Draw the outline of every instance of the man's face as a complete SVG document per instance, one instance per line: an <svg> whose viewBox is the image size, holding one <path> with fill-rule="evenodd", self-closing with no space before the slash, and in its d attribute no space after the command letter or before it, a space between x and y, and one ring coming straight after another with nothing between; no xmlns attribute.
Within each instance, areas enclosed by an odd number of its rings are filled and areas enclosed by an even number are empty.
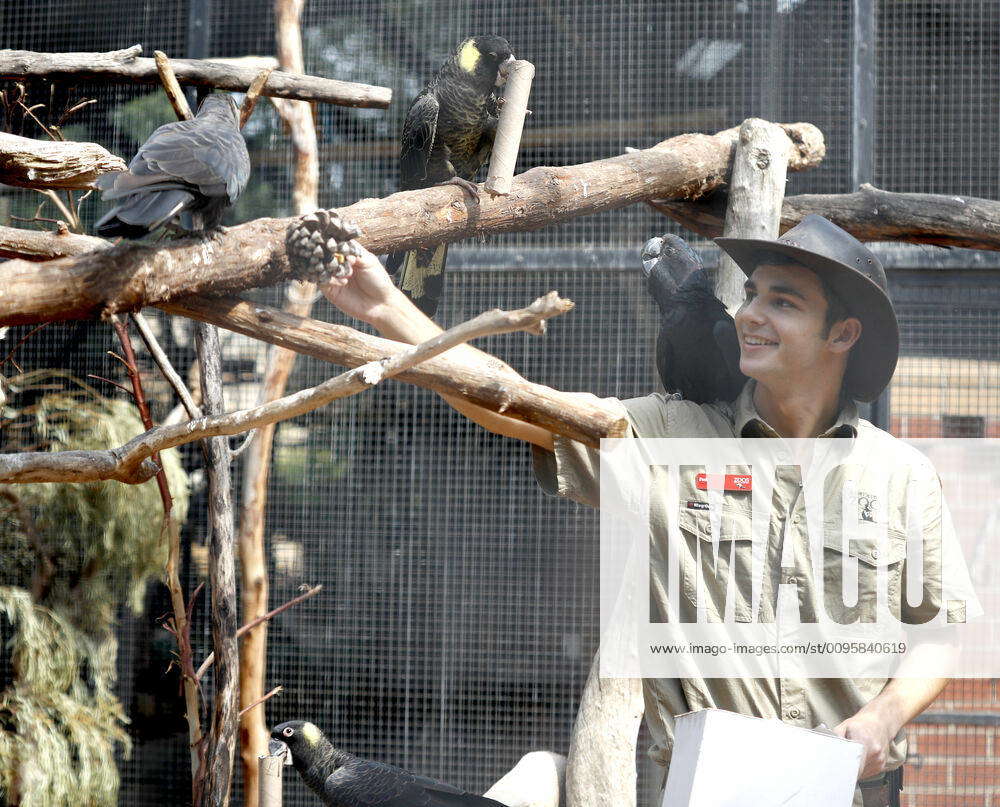
<svg viewBox="0 0 1000 807"><path fill-rule="evenodd" d="M746 298L734 317L741 348L740 370L746 375L772 388L799 383L820 373L834 372L837 366L836 355L845 352L834 344L837 334L836 328L825 334L826 299L818 276L806 267L760 264L745 282Z"/></svg>

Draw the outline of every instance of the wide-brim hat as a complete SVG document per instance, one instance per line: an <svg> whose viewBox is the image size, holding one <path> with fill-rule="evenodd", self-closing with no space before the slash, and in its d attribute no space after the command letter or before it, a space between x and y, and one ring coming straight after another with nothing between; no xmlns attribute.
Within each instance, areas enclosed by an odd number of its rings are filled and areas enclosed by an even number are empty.
<svg viewBox="0 0 1000 807"><path fill-rule="evenodd" d="M822 216L810 214L778 239L715 238L715 242L728 253L748 277L760 263L780 262L780 256L790 258L816 272L834 291L849 313L862 323L862 334L851 351L844 377L843 390L852 399L867 402L875 400L892 378L899 354L899 334L897 318L888 293L885 271L877 257L854 237Z"/></svg>

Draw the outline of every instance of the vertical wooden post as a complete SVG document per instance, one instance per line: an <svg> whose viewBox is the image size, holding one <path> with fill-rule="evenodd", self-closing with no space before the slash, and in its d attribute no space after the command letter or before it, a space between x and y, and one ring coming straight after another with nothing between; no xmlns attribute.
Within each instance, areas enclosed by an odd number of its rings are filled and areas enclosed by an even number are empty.
<svg viewBox="0 0 1000 807"><path fill-rule="evenodd" d="M760 119L749 118L741 126L733 163L723 235L732 238L752 238L773 239L778 235L791 141L779 126ZM736 263L722 251L716 282L716 295L731 312L743 300L745 276Z"/></svg>
<svg viewBox="0 0 1000 807"><path fill-rule="evenodd" d="M566 802L569 807L635 807L637 798L636 748L639 726L644 709L640 679L601 679L599 655L595 655L584 690L572 734L566 769Z"/></svg>
<svg viewBox="0 0 1000 807"><path fill-rule="evenodd" d="M209 563L211 590L212 637L215 656L214 695L207 756L208 770L203 803L215 807L227 807L229 800L238 727L238 650L233 509L229 445L226 437L214 437L203 441L208 473L209 521L211 532ZM222 391L221 350L217 329L200 321L196 326L196 344L200 369L203 413L208 416L222 414L224 410Z"/></svg>
<svg viewBox="0 0 1000 807"><path fill-rule="evenodd" d="M268 611L268 589L264 515L275 426L260 428L245 456L239 535L242 583L242 620L245 625ZM282 118L288 124L295 155L294 181L292 194L293 208L300 215L312 212L318 207L319 162L316 132L311 105L307 102L272 99ZM246 807L258 807L258 759L267 753L268 735L264 705L245 713L241 720L241 759L244 778ZM267 624L263 623L246 634L240 647L240 704L244 709L262 696L265 685ZM281 70L304 74L300 23L305 0L275 0L277 54ZM292 351L272 346L269 350L259 401L264 403L283 396L297 354ZM288 286L288 301L284 309L300 316L308 316L317 290L313 283L294 282Z"/></svg>
<svg viewBox="0 0 1000 807"><path fill-rule="evenodd" d="M285 756L284 752L276 755L266 754L261 756L259 760L258 775L259 786L257 790L257 801L260 807L282 807L282 776ZM249 804L249 798L244 802Z"/></svg>

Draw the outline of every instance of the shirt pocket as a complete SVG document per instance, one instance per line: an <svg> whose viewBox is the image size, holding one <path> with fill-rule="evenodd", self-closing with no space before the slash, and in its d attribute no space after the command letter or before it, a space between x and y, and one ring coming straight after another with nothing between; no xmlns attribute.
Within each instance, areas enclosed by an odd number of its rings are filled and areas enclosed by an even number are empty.
<svg viewBox="0 0 1000 807"><path fill-rule="evenodd" d="M857 533L844 537L840 520L829 520L824 523L823 561L824 577L822 587L827 616L839 624L874 623L878 614L879 578L884 574L886 581L883 596L890 612L899 619L900 613L902 576L906 554L906 532L892 525L859 523ZM856 586L853 572L851 567L856 567Z"/></svg>
<svg viewBox="0 0 1000 807"><path fill-rule="evenodd" d="M709 511L688 509L682 501L679 523L683 544L681 548L681 607L683 620L697 620L697 606L700 600L707 610L707 618L711 621L722 621L726 612L727 599L731 596L735 597L734 614L737 622L751 621L752 547L751 518L748 497L746 501L727 495L723 499L723 507L719 524L718 543L714 545ZM702 591L698 592L699 577Z"/></svg>

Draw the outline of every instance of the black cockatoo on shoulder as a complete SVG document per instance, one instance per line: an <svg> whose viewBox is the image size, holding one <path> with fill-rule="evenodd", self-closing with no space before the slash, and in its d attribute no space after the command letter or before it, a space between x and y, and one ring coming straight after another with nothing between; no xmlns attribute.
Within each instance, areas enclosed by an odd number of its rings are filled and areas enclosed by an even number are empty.
<svg viewBox="0 0 1000 807"><path fill-rule="evenodd" d="M121 236L139 238L162 226L191 232L208 230L218 226L225 209L234 203L246 186L250 175L250 160L245 141L239 127L239 111L231 95L214 93L205 98L193 119L168 123L157 128L140 148L129 164L128 171L105 174L96 180L104 199L117 204L94 225L98 234L106 237Z"/></svg>
<svg viewBox="0 0 1000 807"><path fill-rule="evenodd" d="M482 35L466 39L411 104L403 124L400 157L400 190L414 190L440 184L457 184L473 198L478 199L478 190L473 181L482 165L490 158L501 103L497 92L506 79L502 66L514 59L508 42L503 37ZM442 291L447 244L431 248L390 254L387 264L388 271L399 274L399 285L429 317L435 313Z"/></svg>
<svg viewBox="0 0 1000 807"><path fill-rule="evenodd" d="M748 378L739 371L740 349L733 319L714 293L710 279L697 255L683 239L675 235L666 234L647 241L642 250L641 259L648 290L660 310L661 324L656 345L656 364L661 381L667 393L680 393L682 398L699 404L735 400Z"/></svg>
<svg viewBox="0 0 1000 807"><path fill-rule="evenodd" d="M470 793L432 779L416 775L390 765L361 759L335 748L314 724L301 721L290 721L275 726L271 732L271 752L275 753L283 743L288 748L294 766L306 783L328 807L505 807L500 802Z"/></svg>

